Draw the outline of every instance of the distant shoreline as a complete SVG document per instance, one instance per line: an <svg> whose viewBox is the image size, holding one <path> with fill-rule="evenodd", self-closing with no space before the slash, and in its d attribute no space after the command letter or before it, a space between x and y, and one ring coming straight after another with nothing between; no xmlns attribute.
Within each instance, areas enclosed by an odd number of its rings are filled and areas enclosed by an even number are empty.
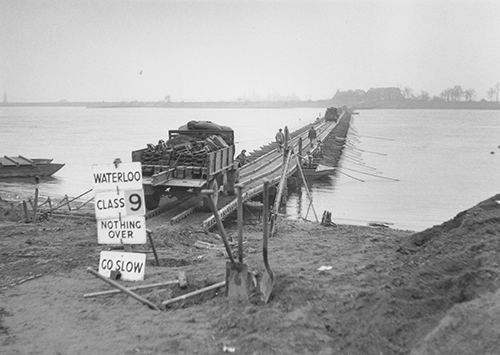
<svg viewBox="0 0 500 355"><path fill-rule="evenodd" d="M243 108L261 108L265 109L274 108L278 109L289 108L323 108L346 105L353 109L442 109L465 110L469 109L474 110L500 110L500 102L478 101L459 101L449 102L419 101L409 100L405 101L363 102L345 102L341 103L336 100L309 100L307 101L225 101L203 102L140 102L136 101L130 102L73 102L69 101L59 102L22 102L0 103L0 107L74 107L97 108L215 108L219 109L224 108L236 109Z"/></svg>

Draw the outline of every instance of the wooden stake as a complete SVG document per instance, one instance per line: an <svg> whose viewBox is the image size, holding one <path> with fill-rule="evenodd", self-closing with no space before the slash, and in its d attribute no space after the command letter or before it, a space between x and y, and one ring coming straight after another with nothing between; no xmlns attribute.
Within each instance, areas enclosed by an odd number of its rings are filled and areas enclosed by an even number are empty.
<svg viewBox="0 0 500 355"><path fill-rule="evenodd" d="M23 207L23 209L25 217L25 223L28 223L30 220L28 212L27 204L25 200L22 201Z"/></svg>
<svg viewBox="0 0 500 355"><path fill-rule="evenodd" d="M221 282L215 284L183 295L167 300L163 302L162 301L162 305L166 306L176 302L181 301L193 296L212 290L220 288L224 286L226 282L225 281L221 281Z"/></svg>
<svg viewBox="0 0 500 355"><path fill-rule="evenodd" d="M35 189L34 205L33 208L33 217L32 221L35 223L37 222L37 218L38 202L39 190L37 186Z"/></svg>
<svg viewBox="0 0 500 355"><path fill-rule="evenodd" d="M244 225L243 217L243 213L242 190L242 186L238 184L237 189L237 213L238 235L238 258L240 263L243 263L243 223Z"/></svg>
<svg viewBox="0 0 500 355"><path fill-rule="evenodd" d="M278 186L278 190L277 194L275 198L274 213L271 224L270 231L270 236L274 236L274 234L276 230L276 221L277 221L276 217L278 213L280 204L281 202L281 198L285 184L285 182L287 179L287 174L292 152L288 152L288 155L285 162L281 178Z"/></svg>
<svg viewBox="0 0 500 355"><path fill-rule="evenodd" d="M93 197L89 199L76 208L76 210L80 210L81 209L86 205L95 199L93 198L95 197Z"/></svg>
<svg viewBox="0 0 500 355"><path fill-rule="evenodd" d="M306 191L306 193L310 201L310 204L312 208L316 221L317 222L319 222L317 215L312 202L312 197L308 187L306 179L302 169L302 167L299 163L299 159L296 154L295 156L297 161L299 171L302 179L304 183L304 187Z"/></svg>
<svg viewBox="0 0 500 355"><path fill-rule="evenodd" d="M71 208L69 198L67 194L65 196L66 203L67 201L68 210L71 211Z"/></svg>
<svg viewBox="0 0 500 355"><path fill-rule="evenodd" d="M153 240L152 236L152 232L150 230L146 230L147 236L153 252L155 258L156 266L160 266L159 260L158 257L155 246Z"/></svg>
<svg viewBox="0 0 500 355"><path fill-rule="evenodd" d="M105 282L116 288L135 299L148 306L152 309L154 310L161 311L159 310L161 309L151 302L124 287L118 283L103 276L96 271L89 267L88 266L87 271Z"/></svg>
<svg viewBox="0 0 500 355"><path fill-rule="evenodd" d="M291 156L291 153L289 153L285 162L283 170L278 189L278 192L275 199L274 212L278 213L279 206L281 201L281 197L287 176L288 169Z"/></svg>
<svg viewBox="0 0 500 355"><path fill-rule="evenodd" d="M69 200L67 195L65 195L66 197L62 200L60 204L55 207L50 211L48 212L51 212L69 204L71 202L76 200L93 191L93 189L90 189L81 194L76 197L75 197L70 200ZM70 210L72 209L70 208L69 208ZM64 202L65 201L67 202Z"/></svg>

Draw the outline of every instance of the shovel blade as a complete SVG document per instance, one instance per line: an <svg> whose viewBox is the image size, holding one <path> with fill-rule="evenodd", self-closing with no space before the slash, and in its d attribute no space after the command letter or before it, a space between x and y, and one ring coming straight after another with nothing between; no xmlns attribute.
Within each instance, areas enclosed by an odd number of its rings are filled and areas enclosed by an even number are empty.
<svg viewBox="0 0 500 355"><path fill-rule="evenodd" d="M266 271L264 271L260 283L260 290L262 294L262 298L265 303L268 303L269 300L272 292L274 282L274 278L272 274L271 274Z"/></svg>
<svg viewBox="0 0 500 355"><path fill-rule="evenodd" d="M230 301L235 302L247 302L249 298L248 285L248 268L246 264L238 263L226 262L226 295Z"/></svg>

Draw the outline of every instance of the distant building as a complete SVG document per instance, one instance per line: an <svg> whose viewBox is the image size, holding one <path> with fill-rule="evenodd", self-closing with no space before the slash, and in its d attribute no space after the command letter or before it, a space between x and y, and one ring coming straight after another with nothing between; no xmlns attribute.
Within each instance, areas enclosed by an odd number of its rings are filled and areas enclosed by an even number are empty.
<svg viewBox="0 0 500 355"><path fill-rule="evenodd" d="M6 92L4 92L3 99L3 103L6 104L8 103L7 96Z"/></svg>

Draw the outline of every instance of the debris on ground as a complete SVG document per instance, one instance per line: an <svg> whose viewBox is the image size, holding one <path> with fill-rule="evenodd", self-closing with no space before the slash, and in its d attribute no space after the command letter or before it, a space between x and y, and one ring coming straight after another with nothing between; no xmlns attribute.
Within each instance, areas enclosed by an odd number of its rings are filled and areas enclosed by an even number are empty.
<svg viewBox="0 0 500 355"><path fill-rule="evenodd" d="M167 311L155 312L127 296L120 294L84 299L84 293L106 290L100 281L85 271L87 267L97 268L99 252L105 248L97 244L95 222L84 220L53 219L35 224L14 221L4 213L11 207L0 200L0 345L4 354L33 353L157 353L216 354L234 349L237 354L316 353L384 354L497 353L499 348L500 293L500 194L458 214L449 221L418 233L393 229L342 225L332 229L308 222L284 220L277 235L269 240L269 262L273 267L274 278L273 295L266 305L256 294L243 306L227 303L223 288L211 290L169 305ZM204 233L190 226L166 226L152 218L147 227L153 228L161 267L157 267L149 253L144 285L175 279L180 271L184 271L190 281L184 290L177 286L136 290L138 294L157 304L224 281L226 260L225 255L199 245L221 245L216 233ZM254 226L245 230L245 263L256 283L264 271L261 251L262 229ZM127 288L142 284L119 281ZM330 268L327 272L317 270L322 266Z"/></svg>

